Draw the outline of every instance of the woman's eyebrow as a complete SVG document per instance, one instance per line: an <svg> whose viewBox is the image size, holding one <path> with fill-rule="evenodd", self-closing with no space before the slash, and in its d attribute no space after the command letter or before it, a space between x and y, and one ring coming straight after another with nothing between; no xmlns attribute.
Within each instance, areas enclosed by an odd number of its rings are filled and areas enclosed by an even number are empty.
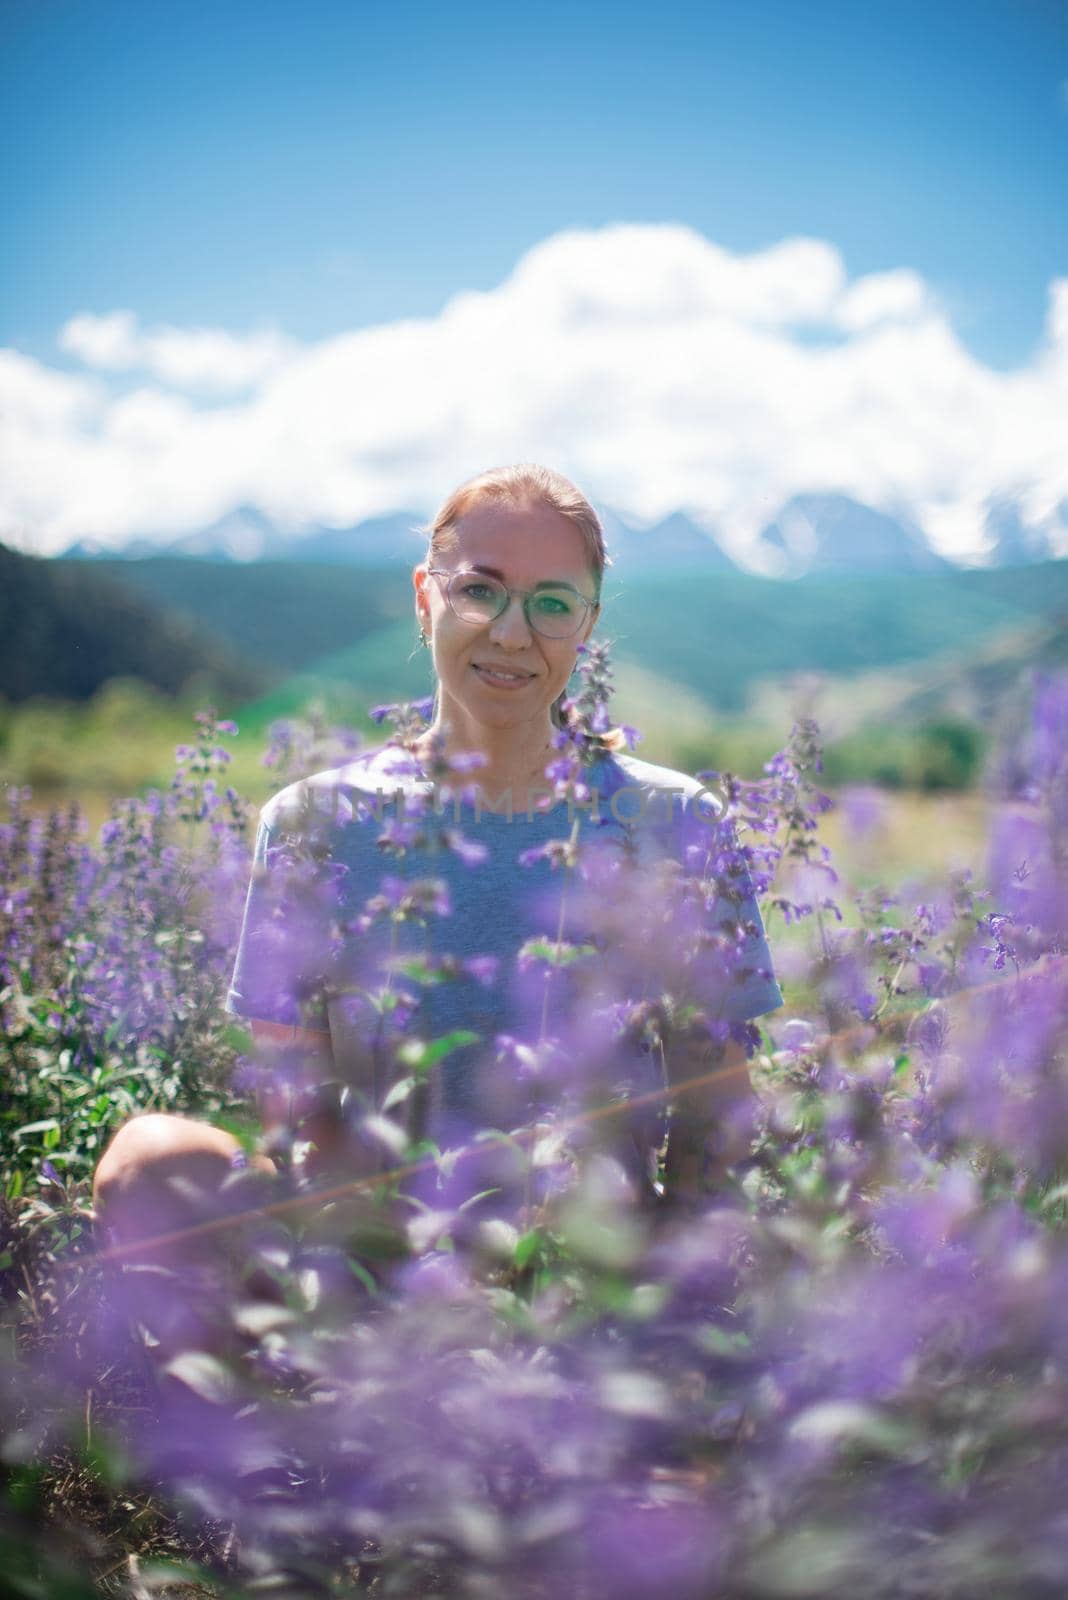
<svg viewBox="0 0 1068 1600"><path fill-rule="evenodd" d="M494 577L503 583L506 581L504 575L500 570L486 564L472 564L467 570ZM541 580L533 586L535 591L549 587L566 587L577 590L576 585L569 580L553 579Z"/></svg>

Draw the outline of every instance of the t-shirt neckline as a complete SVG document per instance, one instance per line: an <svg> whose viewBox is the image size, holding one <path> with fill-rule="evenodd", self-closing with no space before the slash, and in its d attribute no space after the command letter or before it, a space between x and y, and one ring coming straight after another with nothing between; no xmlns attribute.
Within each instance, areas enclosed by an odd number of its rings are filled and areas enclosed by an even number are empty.
<svg viewBox="0 0 1068 1600"><path fill-rule="evenodd" d="M381 779L392 786L393 793L399 788L406 794L424 796L432 792L433 784L418 757L401 746L388 741L365 755L368 774L372 779ZM567 800L556 799L550 808L532 811L528 816L527 805L518 805L511 811L492 811L482 806L477 813L480 822L488 821L510 824L518 821L535 822L541 819L557 820L567 805ZM589 787L599 792L608 752L600 752L585 770ZM461 799L457 801L462 815L475 816L476 808L473 802ZM381 769L391 756L397 759L399 770L394 773ZM404 763L414 763L416 770L406 769ZM451 813L454 805L451 800L447 810Z"/></svg>

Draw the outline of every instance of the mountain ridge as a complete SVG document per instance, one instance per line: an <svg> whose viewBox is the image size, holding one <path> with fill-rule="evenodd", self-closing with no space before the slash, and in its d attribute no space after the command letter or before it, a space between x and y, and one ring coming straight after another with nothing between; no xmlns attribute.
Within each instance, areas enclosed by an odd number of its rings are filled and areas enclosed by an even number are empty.
<svg viewBox="0 0 1068 1600"><path fill-rule="evenodd" d="M753 572L772 577L798 577L835 572L935 572L973 564L951 560L937 551L922 527L906 514L876 509L840 491L804 492L789 497L759 531L744 561L734 554L713 523L681 508L650 524L604 503L597 506L613 568L623 577L640 571ZM59 559L137 560L150 556L185 557L248 565L274 559L358 566L413 565L423 556L425 519L411 510L390 511L347 525L310 524L283 529L255 505L237 505L213 523L170 540L139 535L116 549L92 540L75 541ZM1052 510L1039 527L1024 517L1022 498L1001 498L986 505L981 531L988 565L1003 566L1037 562L1068 553L1068 500Z"/></svg>
<svg viewBox="0 0 1068 1600"><path fill-rule="evenodd" d="M744 561L733 553L714 524L681 507L650 524L608 504L597 504L613 569L621 576L653 571L754 572L765 576L798 578L833 572L934 572L977 563L951 560L937 550L923 528L906 513L880 510L840 491L809 491L789 496L761 528ZM243 564L279 559L356 566L413 565L423 556L426 519L412 510L387 511L349 525L308 524L283 528L255 505L239 504L207 526L171 539L138 535L119 547L106 547L95 539L77 540L58 559L138 560L153 556L185 557ZM992 498L983 510L980 533L986 566L1002 567L1036 563L1068 554L1068 499L1051 509L1037 524L1025 514L1023 495Z"/></svg>

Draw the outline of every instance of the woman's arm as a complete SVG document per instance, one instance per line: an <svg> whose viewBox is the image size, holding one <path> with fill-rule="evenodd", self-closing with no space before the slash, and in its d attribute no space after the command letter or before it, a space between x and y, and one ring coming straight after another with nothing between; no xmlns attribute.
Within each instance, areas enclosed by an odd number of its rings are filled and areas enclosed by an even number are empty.
<svg viewBox="0 0 1068 1600"><path fill-rule="evenodd" d="M671 1201L694 1201L721 1182L727 1168L745 1157L749 1149L756 1103L744 1047L732 1039L722 1045L708 1038L687 1038L674 1041L665 1059L672 1104L665 1169L664 1199Z"/></svg>
<svg viewBox="0 0 1068 1600"><path fill-rule="evenodd" d="M268 1141L281 1134L285 1140L295 1138L314 1146L302 1165L310 1177L345 1166L349 1151L343 1108L334 1071L330 1032L254 1019L249 1024L253 1037L270 1064L272 1055L285 1056L287 1071L276 1076L268 1071L266 1083L257 1090L256 1097L261 1124ZM293 1074L294 1057L300 1068Z"/></svg>
<svg viewBox="0 0 1068 1600"><path fill-rule="evenodd" d="M268 1041L284 1046L293 1047L301 1045L311 1049L322 1049L329 1053L330 1043L329 1031L306 1028L255 1019L250 1019L250 1027L256 1041Z"/></svg>

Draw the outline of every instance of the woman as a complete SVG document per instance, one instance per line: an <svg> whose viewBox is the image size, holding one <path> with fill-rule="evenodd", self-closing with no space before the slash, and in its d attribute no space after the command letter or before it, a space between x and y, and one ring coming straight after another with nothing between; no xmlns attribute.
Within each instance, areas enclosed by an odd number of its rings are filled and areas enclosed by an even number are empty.
<svg viewBox="0 0 1068 1600"><path fill-rule="evenodd" d="M448 918L401 925L423 949L427 933L450 953L450 981L426 984L419 1000L418 1032L428 1039L473 1027L479 1042L451 1050L432 1078L431 1131L441 1137L494 1121L491 1041L520 1032L536 1015L546 976L537 974L533 991L515 963L520 944L547 928L543 916L561 887L547 847L561 835L561 807L537 809L564 719L564 698L579 653L596 625L607 558L597 514L572 483L543 467L525 465L483 473L452 493L432 523L428 556L412 572L420 637L432 652L438 687L430 726L408 744L407 771L389 745L286 790L265 808L230 1003L264 1044L303 1059L303 1081L346 1085L342 1094L304 1093L286 1108L276 1094L264 1096L266 1122L288 1114L312 1158L310 1170L356 1173L362 1154L348 1103L357 1092L372 1100L382 1087L370 1080L366 988L336 980L339 947L350 958L384 926L361 912L387 865L395 886L428 875L427 860L409 849L382 863L382 795L403 811L413 795L430 795L434 777L455 761L474 790L462 818L474 851L442 850L430 865L452 900ZM698 1193L707 1135L720 1128L719 1163L744 1154L744 1134L730 1134L750 1092L742 1044L710 1040L668 1058L672 1081L708 1080L676 1094L667 1162L667 1196ZM605 738L588 780L595 797L610 801L610 816L579 811L574 838L634 833L681 857L696 822L701 786L691 777L626 756L619 734ZM238 1141L204 1124L177 1117L143 1117L124 1125L99 1163L96 1202L122 1238L136 1237L147 1211L119 1203L185 1163L223 1179ZM736 909L751 929L747 979L732 986L722 1013L730 1022L743 1022L782 1004L746 879ZM313 898L281 910L275 891L288 844L315 838L313 853L339 898L331 907ZM649 798L666 799L658 825L628 826L627 815L647 814ZM480 956L499 963L491 979ZM388 919L396 955L398 922Z"/></svg>

